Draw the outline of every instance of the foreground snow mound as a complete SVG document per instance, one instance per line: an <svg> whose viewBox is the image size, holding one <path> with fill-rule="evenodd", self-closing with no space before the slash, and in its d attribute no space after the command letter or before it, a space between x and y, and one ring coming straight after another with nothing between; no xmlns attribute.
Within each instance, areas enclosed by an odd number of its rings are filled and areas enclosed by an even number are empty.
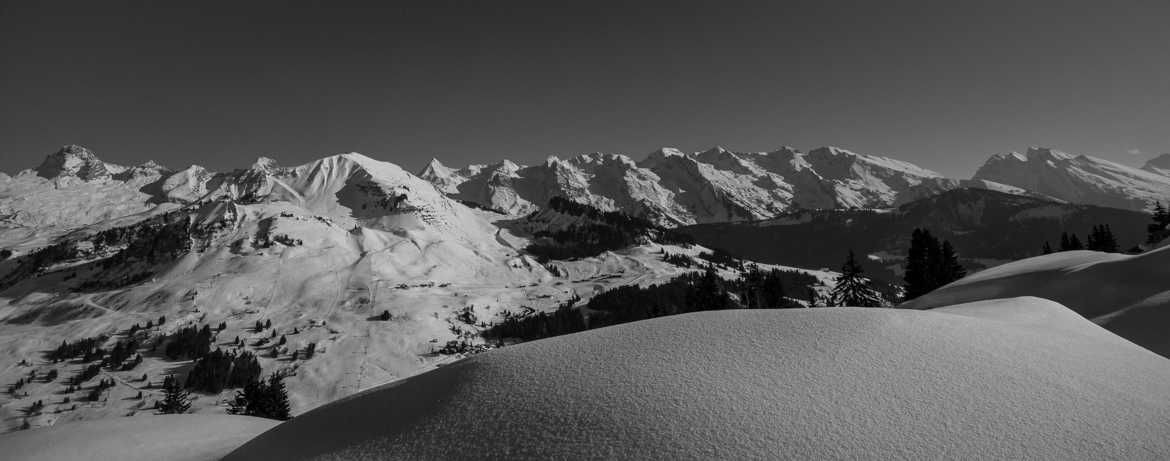
<svg viewBox="0 0 1170 461"><path fill-rule="evenodd" d="M243 416L183 415L162 415L146 417L109 419L59 425L0 436L0 452L7 461L78 460L208 461L218 459L250 438L277 425L279 421Z"/></svg>
<svg viewBox="0 0 1170 461"><path fill-rule="evenodd" d="M1170 320L1170 250L1165 247L1136 256L1086 251L1063 252L1025 259L977 273L903 305L912 308L930 308L957 303L1014 296L1035 296L1057 301L1119 335L1162 355L1170 356L1170 338L1165 333Z"/></svg>
<svg viewBox="0 0 1170 461"><path fill-rule="evenodd" d="M248 442L225 459L458 459L462 458L515 459L621 458L626 459L889 459L900 458L941 459L981 457L991 459L1146 459L1170 456L1170 362L1119 339L1055 303L1030 297L955 307L946 312L850 308L703 312L655 319L528 343L493 351L311 411Z"/></svg>

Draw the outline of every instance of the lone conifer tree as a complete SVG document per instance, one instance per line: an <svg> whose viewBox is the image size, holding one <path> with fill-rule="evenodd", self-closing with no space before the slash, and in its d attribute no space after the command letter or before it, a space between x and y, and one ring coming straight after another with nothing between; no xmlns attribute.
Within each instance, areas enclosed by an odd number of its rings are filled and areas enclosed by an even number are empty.
<svg viewBox="0 0 1170 461"><path fill-rule="evenodd" d="M929 268L927 248L930 237L929 232L917 228L912 232L910 248L909 248L904 269L905 300L915 299L929 291Z"/></svg>
<svg viewBox="0 0 1170 461"><path fill-rule="evenodd" d="M879 307L883 304L881 297L869 284L869 280L864 275L864 270L856 261L854 252L850 249L846 262L842 266L841 273L836 280L836 284L832 290L830 304L834 306Z"/></svg>
<svg viewBox="0 0 1170 461"><path fill-rule="evenodd" d="M1086 249L1082 243L1076 235L1072 234L1069 239L1069 250L1081 250Z"/></svg>
<svg viewBox="0 0 1170 461"><path fill-rule="evenodd" d="M1062 232L1059 247L1060 251L1068 251L1073 249L1069 236L1067 232Z"/></svg>
<svg viewBox="0 0 1170 461"><path fill-rule="evenodd" d="M167 376L163 382L164 398L158 405L159 411L164 414L177 414L186 413L190 408L189 392L184 389L173 376Z"/></svg>

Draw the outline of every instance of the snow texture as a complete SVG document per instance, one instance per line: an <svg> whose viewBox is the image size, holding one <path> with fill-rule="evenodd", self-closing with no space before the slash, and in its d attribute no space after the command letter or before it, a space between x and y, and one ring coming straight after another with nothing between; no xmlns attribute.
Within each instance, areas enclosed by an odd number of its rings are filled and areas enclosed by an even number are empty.
<svg viewBox="0 0 1170 461"><path fill-rule="evenodd" d="M1017 298L930 311L846 308L702 312L643 321L523 344L486 353L316 409L248 442L225 459L1060 459L1165 459L1170 453L1170 362L1118 338L1054 302L1033 298Z"/></svg>
<svg viewBox="0 0 1170 461"><path fill-rule="evenodd" d="M24 431L0 436L0 453L6 461L68 461L79 460L162 461L208 461L217 460L249 439L277 425L278 421L245 416L203 415L160 415L144 417L86 421Z"/></svg>

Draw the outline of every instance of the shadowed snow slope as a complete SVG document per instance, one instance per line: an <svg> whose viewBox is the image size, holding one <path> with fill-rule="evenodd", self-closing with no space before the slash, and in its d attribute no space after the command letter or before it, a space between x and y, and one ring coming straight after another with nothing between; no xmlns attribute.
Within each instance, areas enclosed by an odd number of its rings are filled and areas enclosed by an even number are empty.
<svg viewBox="0 0 1170 461"><path fill-rule="evenodd" d="M182 415L162 415L146 417L109 419L73 423L26 431L0 436L0 452L7 461L54 460L58 461L83 460L162 461L194 461L215 460L252 437L277 425L278 421L244 416Z"/></svg>
<svg viewBox="0 0 1170 461"><path fill-rule="evenodd" d="M319 408L263 434L232 453L225 459L577 459L600 458L653 459L955 459L1152 459L1170 455L1170 362L1104 331L1056 303L1034 298L1020 298L933 311L846 308L783 310L741 310L694 313L632 323L495 350Z"/></svg>
<svg viewBox="0 0 1170 461"><path fill-rule="evenodd" d="M1170 356L1170 336L1165 334L1170 319L1170 248L1163 248L1135 256L1087 251L1062 252L1017 261L974 274L903 305L912 308L930 308L964 302L1016 296L1035 296L1057 301L1119 335L1162 355Z"/></svg>

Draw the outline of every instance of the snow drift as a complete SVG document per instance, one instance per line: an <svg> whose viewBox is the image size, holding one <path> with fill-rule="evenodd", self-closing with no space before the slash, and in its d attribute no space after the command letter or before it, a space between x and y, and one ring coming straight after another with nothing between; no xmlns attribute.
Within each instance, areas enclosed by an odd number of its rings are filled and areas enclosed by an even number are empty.
<svg viewBox="0 0 1170 461"><path fill-rule="evenodd" d="M77 460L168 461L208 461L218 459L250 438L277 425L278 421L245 416L203 415L160 415L145 417L106 419L58 425L0 436L0 452L7 461Z"/></svg>
<svg viewBox="0 0 1170 461"><path fill-rule="evenodd" d="M906 308L929 308L970 301L1015 296L1035 296L1057 301L1119 335L1160 354L1170 357L1170 337L1165 334L1170 322L1170 264L1170 248L1164 247L1141 255L1126 255L1085 251L1062 252L1021 260L979 272L905 304Z"/></svg>
<svg viewBox="0 0 1170 461"><path fill-rule="evenodd" d="M528 343L493 351L327 405L281 425L240 447L225 459L556 459L577 458L672 459L895 459L946 459L978 457L992 459L1145 459L1170 457L1170 362L1106 332L1054 302L1033 298L1018 298L931 311L850 308L703 312L655 319Z"/></svg>

